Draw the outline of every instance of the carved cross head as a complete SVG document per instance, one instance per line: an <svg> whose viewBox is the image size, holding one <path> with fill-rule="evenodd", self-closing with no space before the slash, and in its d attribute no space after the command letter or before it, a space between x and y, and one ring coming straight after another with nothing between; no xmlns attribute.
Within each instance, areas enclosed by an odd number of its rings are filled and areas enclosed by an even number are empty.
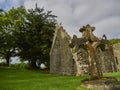
<svg viewBox="0 0 120 90"><path fill-rule="evenodd" d="M93 33L93 32L95 29L95 27L93 27L88 24L85 26L82 27L82 29L81 27L79 31L82 33L82 38L83 38L87 41L93 42L99 40Z"/></svg>
<svg viewBox="0 0 120 90"><path fill-rule="evenodd" d="M79 31L82 33L85 31L90 30L90 31L94 31L95 29L95 27L93 27L88 24L85 26L82 27L82 29L81 27Z"/></svg>

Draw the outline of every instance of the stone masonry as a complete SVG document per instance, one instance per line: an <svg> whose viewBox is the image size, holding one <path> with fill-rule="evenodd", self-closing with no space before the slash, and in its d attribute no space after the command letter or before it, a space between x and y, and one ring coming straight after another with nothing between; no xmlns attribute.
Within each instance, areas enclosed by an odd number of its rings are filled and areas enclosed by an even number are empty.
<svg viewBox="0 0 120 90"><path fill-rule="evenodd" d="M86 51L83 46L79 47L77 45L73 47L75 48L70 48L70 43L71 41L74 37L74 35L72 39L65 31L62 26L58 25L56 25L56 27L55 31L52 45L50 53L50 73L54 74L63 75L74 75L78 76L83 75L81 76L90 74L89 71L89 56L87 50ZM117 71L117 68L116 63L114 57L113 50L108 41L109 40L104 40L106 44L105 48L108 48L104 51L102 51L102 50L98 48L97 51L97 56L98 56L100 60L99 59L101 66L102 72L105 73L109 72L113 72ZM75 42L80 42L76 40L78 40L77 36L75 36L76 38Z"/></svg>
<svg viewBox="0 0 120 90"><path fill-rule="evenodd" d="M117 67L117 70L120 71L120 43L117 43L113 45L114 57Z"/></svg>
<svg viewBox="0 0 120 90"><path fill-rule="evenodd" d="M54 36L52 45L50 55L50 73L62 75L74 75L74 62L72 58L72 53L69 47L69 40L71 39L70 37L63 29L60 25L57 25Z"/></svg>

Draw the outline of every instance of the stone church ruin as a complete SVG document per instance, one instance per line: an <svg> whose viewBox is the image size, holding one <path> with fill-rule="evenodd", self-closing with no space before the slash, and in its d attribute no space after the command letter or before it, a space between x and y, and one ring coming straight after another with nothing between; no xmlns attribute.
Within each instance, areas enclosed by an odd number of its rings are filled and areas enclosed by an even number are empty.
<svg viewBox="0 0 120 90"><path fill-rule="evenodd" d="M55 31L52 45L50 53L50 73L54 74L63 75L74 75L78 76L82 75L86 75L90 74L94 76L102 76L102 73L112 72L116 72L118 70L116 64L114 57L114 56L112 47L104 34L102 38L100 38L96 37L93 33L93 32L95 29L95 27L91 27L90 25L83 26L79 31L82 33L82 37L80 38L78 38L75 34L72 39L63 28L61 25L56 25L56 27Z"/></svg>

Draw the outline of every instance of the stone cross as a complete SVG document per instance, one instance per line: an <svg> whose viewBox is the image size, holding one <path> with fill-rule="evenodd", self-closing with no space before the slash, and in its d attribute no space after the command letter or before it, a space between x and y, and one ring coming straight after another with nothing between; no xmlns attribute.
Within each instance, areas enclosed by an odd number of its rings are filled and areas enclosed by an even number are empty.
<svg viewBox="0 0 120 90"><path fill-rule="evenodd" d="M82 33L82 38L78 38L74 35L72 40L71 41L71 42L69 46L72 48L75 46L80 47L78 48L85 47L84 50L85 48L88 52L89 56L89 68L90 74L92 78L99 78L103 77L102 70L101 69L100 62L97 55L97 48L102 44L103 46L103 44L100 39L93 34L93 32L95 29L95 27L93 27L88 24L88 25L82 27L82 29L81 27L79 31Z"/></svg>
<svg viewBox="0 0 120 90"><path fill-rule="evenodd" d="M102 72L101 68L97 55L97 51L96 51L98 46L100 45L100 41L99 38L96 37L93 33L93 32L95 29L95 27L91 27L90 25L85 25L87 26L82 26L84 27L80 29L80 32L82 32L82 38L85 39L84 45L88 46L87 47L87 48L89 55L89 67L90 73L93 78L96 78L94 77L98 78L102 77Z"/></svg>

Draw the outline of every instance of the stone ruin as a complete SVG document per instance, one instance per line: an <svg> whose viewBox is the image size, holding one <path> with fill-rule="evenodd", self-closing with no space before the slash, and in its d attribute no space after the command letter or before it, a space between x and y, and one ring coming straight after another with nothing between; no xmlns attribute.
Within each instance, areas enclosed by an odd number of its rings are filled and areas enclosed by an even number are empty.
<svg viewBox="0 0 120 90"><path fill-rule="evenodd" d="M101 73L114 72L118 71L117 70L117 68L116 63L114 58L113 49L106 37L105 35L100 39L96 37L93 33L93 32L95 28L90 26L90 25L83 26L80 30L81 33L82 31L82 37L80 38L78 38L75 34L72 39L63 28L61 25L56 25L56 27L55 31L52 45L50 53L50 73L54 74L63 75L71 75L82 76L91 74L90 71L92 67L93 69L93 74L97 72L101 75ZM92 62L94 63L90 64L91 58L94 58L92 54L93 54L96 56L97 56L98 63ZM96 52L97 53L89 53L90 50L91 50L91 46ZM96 70L97 68L98 65L100 67L99 71ZM91 30L88 29L91 27ZM90 49L89 50L85 50L88 49ZM93 67L95 66L96 68ZM86 29L87 27L87 31Z"/></svg>
<svg viewBox="0 0 120 90"><path fill-rule="evenodd" d="M113 45L114 56L117 66L117 71L120 71L120 43L117 43Z"/></svg>

